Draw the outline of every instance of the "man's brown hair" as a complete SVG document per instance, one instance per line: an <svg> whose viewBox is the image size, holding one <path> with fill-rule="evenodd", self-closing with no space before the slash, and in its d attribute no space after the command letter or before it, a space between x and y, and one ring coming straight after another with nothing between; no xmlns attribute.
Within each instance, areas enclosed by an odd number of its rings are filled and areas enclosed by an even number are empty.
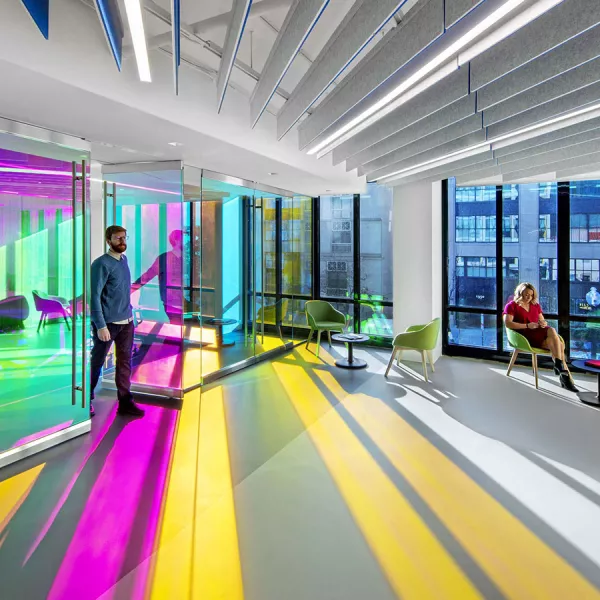
<svg viewBox="0 0 600 600"><path fill-rule="evenodd" d="M115 225L111 225L106 229L105 234L105 238L107 241L111 240L113 234L124 232L126 233L126 229L121 226Z"/></svg>

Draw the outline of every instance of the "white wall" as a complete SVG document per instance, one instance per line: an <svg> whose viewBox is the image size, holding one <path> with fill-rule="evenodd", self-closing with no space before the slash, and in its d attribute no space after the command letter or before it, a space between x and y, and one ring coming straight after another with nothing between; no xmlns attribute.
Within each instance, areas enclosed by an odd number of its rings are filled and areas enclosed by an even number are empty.
<svg viewBox="0 0 600 600"><path fill-rule="evenodd" d="M395 334L404 331L408 326L427 323L434 318L442 316L442 225L441 182L417 183L394 187L393 220L393 252L394 256L393 277L394 326ZM421 361L419 354L405 352L405 359ZM437 348L433 353L435 361L441 354L441 333Z"/></svg>

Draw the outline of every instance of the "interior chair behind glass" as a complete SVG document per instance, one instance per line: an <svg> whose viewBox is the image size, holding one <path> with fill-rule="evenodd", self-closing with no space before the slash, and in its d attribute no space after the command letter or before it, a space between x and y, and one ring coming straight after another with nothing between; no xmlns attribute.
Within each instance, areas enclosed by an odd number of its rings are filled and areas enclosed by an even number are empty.
<svg viewBox="0 0 600 600"><path fill-rule="evenodd" d="M331 331L342 333L346 325L346 316L332 306L329 302L318 300L310 300L305 303L305 308L306 316L310 331L306 346L308 348L313 335L316 330L317 334L317 347L316 356L319 357L320 340L322 331L327 331L329 340L329 344L331 347Z"/></svg>
<svg viewBox="0 0 600 600"><path fill-rule="evenodd" d="M415 350L421 353L424 379L428 382L426 355L428 357L432 371L435 372L432 354L432 350L436 347L439 335L441 324L441 318L436 318L426 325L417 325L408 327L405 332L397 334L393 342L393 350L384 376L387 377L394 359L398 354L398 363L399 365L403 350Z"/></svg>
<svg viewBox="0 0 600 600"><path fill-rule="evenodd" d="M50 296L42 292L33 289L32 292L36 309L42 314L37 329L38 333L42 324L45 326L50 314L57 314L62 316L67 326L68 330L70 330L70 326L68 320L69 315L68 312L68 304L65 299L58 297Z"/></svg>

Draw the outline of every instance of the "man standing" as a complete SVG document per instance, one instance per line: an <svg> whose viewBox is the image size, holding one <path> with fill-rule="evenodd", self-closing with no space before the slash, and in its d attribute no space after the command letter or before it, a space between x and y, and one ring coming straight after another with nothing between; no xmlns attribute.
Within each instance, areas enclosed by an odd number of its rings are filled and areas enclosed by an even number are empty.
<svg viewBox="0 0 600 600"><path fill-rule="evenodd" d="M91 388L90 411L94 416L94 409L92 403L95 388L98 382L101 370L109 350L114 340L116 352L116 382L119 407L117 412L122 415L143 416L145 412L135 404L130 390L131 384L131 364L134 330L132 311L130 300L131 277L127 259L124 254L127 248L127 239L126 230L122 227L114 225L106 228L105 237L109 250L93 262L91 268L91 285L90 308L93 333L93 348L91 354Z"/></svg>

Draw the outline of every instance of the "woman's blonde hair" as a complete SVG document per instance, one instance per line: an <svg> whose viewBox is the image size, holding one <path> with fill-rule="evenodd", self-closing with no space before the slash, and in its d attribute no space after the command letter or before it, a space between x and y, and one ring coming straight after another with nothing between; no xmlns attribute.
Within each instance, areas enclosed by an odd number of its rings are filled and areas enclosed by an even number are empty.
<svg viewBox="0 0 600 600"><path fill-rule="evenodd" d="M533 292L533 298L531 302L533 304L538 304L538 294L536 289L534 285L528 282L523 282L517 286L514 292L514 300L517 304L523 300L523 293L528 289Z"/></svg>

